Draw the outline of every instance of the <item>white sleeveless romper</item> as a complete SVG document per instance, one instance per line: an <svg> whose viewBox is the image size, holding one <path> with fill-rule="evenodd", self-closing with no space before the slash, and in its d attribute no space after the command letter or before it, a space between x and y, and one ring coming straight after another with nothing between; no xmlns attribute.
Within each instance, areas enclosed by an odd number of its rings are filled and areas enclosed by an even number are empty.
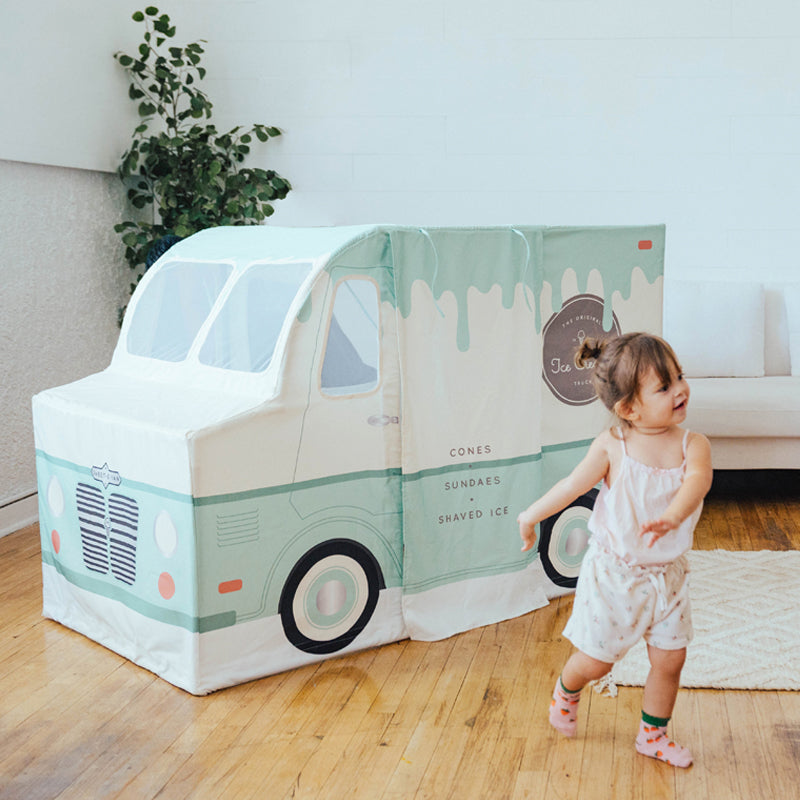
<svg viewBox="0 0 800 800"><path fill-rule="evenodd" d="M680 466L668 469L651 467L630 457L621 434L622 460L619 474L611 487L604 483L597 498L589 524L592 537L581 567L571 616L563 633L581 652L606 663L616 663L641 637L658 649L675 650L685 648L693 637L687 574L688 564L685 554L692 546L694 530L703 504L684 522L648 548L649 535L642 538L639 533L641 523L661 516L682 484L686 463L687 431L683 441L683 460Z"/></svg>

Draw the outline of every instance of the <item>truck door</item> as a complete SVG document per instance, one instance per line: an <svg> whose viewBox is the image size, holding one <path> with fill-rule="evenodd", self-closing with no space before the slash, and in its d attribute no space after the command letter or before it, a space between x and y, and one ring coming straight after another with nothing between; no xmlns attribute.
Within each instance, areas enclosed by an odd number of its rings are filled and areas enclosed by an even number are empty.
<svg viewBox="0 0 800 800"><path fill-rule="evenodd" d="M390 268L335 268L330 273L311 370L308 399L296 461L292 505L304 521L303 550L286 582L279 607L287 638L306 652L332 653L350 644L371 622L383 589L382 611L373 622L374 633L359 637L360 646L401 638L405 635L400 604L401 565L400 398L393 278Z"/></svg>

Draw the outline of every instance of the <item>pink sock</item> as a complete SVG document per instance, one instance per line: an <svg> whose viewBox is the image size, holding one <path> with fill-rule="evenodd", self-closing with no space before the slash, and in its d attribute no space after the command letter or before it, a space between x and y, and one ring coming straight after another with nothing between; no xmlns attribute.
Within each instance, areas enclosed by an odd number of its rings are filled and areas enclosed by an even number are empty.
<svg viewBox="0 0 800 800"><path fill-rule="evenodd" d="M677 744L669 738L666 732L666 725L661 726L651 725L642 720L636 740L636 749L639 753L662 761L675 767L688 767L692 762L692 755L688 749Z"/></svg>
<svg viewBox="0 0 800 800"><path fill-rule="evenodd" d="M549 713L549 720L552 726L565 736L575 737L577 729L577 710L581 692L569 692L564 688L560 676L555 687Z"/></svg>

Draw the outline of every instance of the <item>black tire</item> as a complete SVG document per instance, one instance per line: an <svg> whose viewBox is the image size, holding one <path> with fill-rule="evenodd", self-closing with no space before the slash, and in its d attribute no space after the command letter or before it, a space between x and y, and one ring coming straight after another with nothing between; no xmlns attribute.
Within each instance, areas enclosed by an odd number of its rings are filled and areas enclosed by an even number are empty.
<svg viewBox="0 0 800 800"><path fill-rule="evenodd" d="M575 589L582 559L589 541L589 532L586 525L598 493L598 489L593 489L577 499L567 508L543 521L540 526L540 536L539 553L545 573L552 582L561 587Z"/></svg>
<svg viewBox="0 0 800 800"><path fill-rule="evenodd" d="M357 542L347 539L332 539L316 546L304 554L297 562L286 580L280 599L279 610L284 631L290 643L302 651L313 654L330 654L347 647L364 629L374 613L380 591L385 585L379 565L370 551Z"/></svg>

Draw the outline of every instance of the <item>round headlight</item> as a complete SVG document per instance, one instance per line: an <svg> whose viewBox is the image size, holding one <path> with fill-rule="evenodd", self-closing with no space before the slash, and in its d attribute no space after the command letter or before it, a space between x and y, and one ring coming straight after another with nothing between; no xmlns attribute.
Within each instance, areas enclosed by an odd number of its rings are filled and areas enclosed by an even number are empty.
<svg viewBox="0 0 800 800"><path fill-rule="evenodd" d="M63 491L60 483L56 476L52 476L48 484L47 491L47 501L51 511L54 516L58 517L64 512L65 504Z"/></svg>
<svg viewBox="0 0 800 800"><path fill-rule="evenodd" d="M154 525L154 535L156 546L163 556L170 557L175 553L178 543L178 532L170 515L166 510L162 510L156 517Z"/></svg>

